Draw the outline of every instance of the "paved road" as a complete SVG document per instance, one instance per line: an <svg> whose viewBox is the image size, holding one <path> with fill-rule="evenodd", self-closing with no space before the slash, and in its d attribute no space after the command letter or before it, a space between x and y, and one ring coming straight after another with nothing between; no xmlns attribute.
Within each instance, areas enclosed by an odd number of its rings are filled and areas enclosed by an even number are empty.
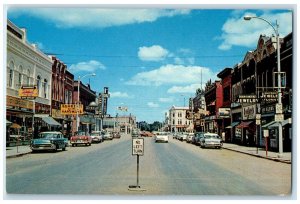
<svg viewBox="0 0 300 204"><path fill-rule="evenodd" d="M136 157L131 155L131 137L124 137L118 140L107 141L101 144L94 144L90 147L70 147L66 152L30 154L7 160L6 169L6 176L7 192L14 194L40 194L111 195L165 195L169 196L186 195L273 195L290 195L291 183L291 165L267 160L222 149L202 149L196 146L175 140L170 138L170 143L154 143L153 138L145 138L145 155L140 157L140 186L147 191L129 191L127 186L136 184Z"/></svg>

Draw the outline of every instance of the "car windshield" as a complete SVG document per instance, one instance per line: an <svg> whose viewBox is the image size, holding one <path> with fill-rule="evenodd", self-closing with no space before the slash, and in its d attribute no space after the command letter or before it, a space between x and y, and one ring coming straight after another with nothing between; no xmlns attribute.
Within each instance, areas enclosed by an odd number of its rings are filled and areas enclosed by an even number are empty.
<svg viewBox="0 0 300 204"><path fill-rule="evenodd" d="M89 135L87 133L83 132L77 132L76 136L77 135L80 136L84 136Z"/></svg>
<svg viewBox="0 0 300 204"><path fill-rule="evenodd" d="M39 139L40 138L46 139L57 138L58 134L56 133L40 133L39 135Z"/></svg>
<svg viewBox="0 0 300 204"><path fill-rule="evenodd" d="M91 136L100 136L100 133L91 133Z"/></svg>
<svg viewBox="0 0 300 204"><path fill-rule="evenodd" d="M219 135L215 134L208 134L210 135L205 135L205 138L210 139L219 139L220 138Z"/></svg>

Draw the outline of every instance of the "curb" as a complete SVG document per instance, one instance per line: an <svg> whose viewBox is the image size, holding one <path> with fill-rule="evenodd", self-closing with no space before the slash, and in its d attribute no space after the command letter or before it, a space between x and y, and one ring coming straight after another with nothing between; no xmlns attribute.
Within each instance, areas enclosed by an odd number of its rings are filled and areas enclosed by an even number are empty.
<svg viewBox="0 0 300 204"><path fill-rule="evenodd" d="M7 159L12 158L20 157L27 154L30 154L32 152L27 152L23 153L18 153L20 154L6 156Z"/></svg>
<svg viewBox="0 0 300 204"><path fill-rule="evenodd" d="M291 161L289 160L282 160L277 158L267 157L260 155L253 154L241 151L228 148L227 148L223 146L222 148L225 149L232 151L241 153L246 154L252 156L259 157L257 158L262 158L274 161L279 162L290 164L291 164Z"/></svg>

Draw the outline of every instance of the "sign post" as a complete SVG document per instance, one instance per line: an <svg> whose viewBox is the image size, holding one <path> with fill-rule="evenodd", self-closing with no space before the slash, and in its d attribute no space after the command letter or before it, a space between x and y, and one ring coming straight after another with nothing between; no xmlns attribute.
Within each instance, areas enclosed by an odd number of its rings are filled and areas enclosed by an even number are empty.
<svg viewBox="0 0 300 204"><path fill-rule="evenodd" d="M139 156L143 156L144 154L144 138L133 138L132 141L132 155L137 155L137 184L135 185L131 185L129 186L129 190L136 190L145 191L145 189L141 189L140 185L139 184Z"/></svg>

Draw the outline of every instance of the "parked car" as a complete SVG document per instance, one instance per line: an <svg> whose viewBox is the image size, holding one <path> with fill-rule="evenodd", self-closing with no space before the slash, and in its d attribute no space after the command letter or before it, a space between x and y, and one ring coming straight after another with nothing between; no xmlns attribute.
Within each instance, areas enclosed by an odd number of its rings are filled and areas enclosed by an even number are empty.
<svg viewBox="0 0 300 204"><path fill-rule="evenodd" d="M155 136L155 142L164 142L168 143L169 138L169 134L166 132L157 132Z"/></svg>
<svg viewBox="0 0 300 204"><path fill-rule="evenodd" d="M188 143L192 143L192 141L195 135L193 134L195 133L187 133L186 142Z"/></svg>
<svg viewBox="0 0 300 204"><path fill-rule="evenodd" d="M104 132L103 137L104 140L112 140L113 138L112 134L109 132Z"/></svg>
<svg viewBox="0 0 300 204"><path fill-rule="evenodd" d="M141 135L136 131L132 131L132 137L139 137Z"/></svg>
<svg viewBox="0 0 300 204"><path fill-rule="evenodd" d="M118 132L113 132L112 135L113 133L113 138L121 139L119 138L121 138L121 134Z"/></svg>
<svg viewBox="0 0 300 204"><path fill-rule="evenodd" d="M79 131L75 133L75 135L70 138L70 142L72 146L76 146L82 144L90 146L92 142L92 138L88 132L83 131Z"/></svg>
<svg viewBox="0 0 300 204"><path fill-rule="evenodd" d="M205 132L196 132L194 137L193 138L192 143L198 146L199 144L200 146L200 141L201 135L203 138L203 133Z"/></svg>
<svg viewBox="0 0 300 204"><path fill-rule="evenodd" d="M90 135L92 139L92 142L95 143L99 143L103 142L104 138L103 140L103 134L102 136L101 131L92 131L92 133Z"/></svg>
<svg viewBox="0 0 300 204"><path fill-rule="evenodd" d="M181 141L186 141L187 135L189 133L183 132L179 134L178 139Z"/></svg>
<svg viewBox="0 0 300 204"><path fill-rule="evenodd" d="M42 132L38 134L38 138L34 139L31 140L30 145L32 152L39 150L47 150L58 151L56 150L61 149L64 151L66 150L66 146L65 139L62 133L60 132L53 131L50 131L46 132Z"/></svg>
<svg viewBox="0 0 300 204"><path fill-rule="evenodd" d="M203 133L200 139L200 145L202 148L206 147L204 148L208 147L221 148L223 144L221 137L218 134L214 133Z"/></svg>

